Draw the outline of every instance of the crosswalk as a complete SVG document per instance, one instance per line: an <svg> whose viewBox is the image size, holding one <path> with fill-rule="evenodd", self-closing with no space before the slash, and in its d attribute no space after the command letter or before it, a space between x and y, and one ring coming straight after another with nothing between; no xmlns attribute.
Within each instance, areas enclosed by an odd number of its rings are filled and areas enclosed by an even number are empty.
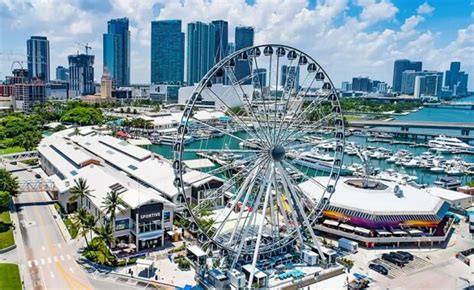
<svg viewBox="0 0 474 290"><path fill-rule="evenodd" d="M60 261L69 261L74 259L68 254L64 255L62 255L49 257L45 257L36 259L34 259L27 261L27 266L30 268L34 266L44 266L44 265L56 263Z"/></svg>

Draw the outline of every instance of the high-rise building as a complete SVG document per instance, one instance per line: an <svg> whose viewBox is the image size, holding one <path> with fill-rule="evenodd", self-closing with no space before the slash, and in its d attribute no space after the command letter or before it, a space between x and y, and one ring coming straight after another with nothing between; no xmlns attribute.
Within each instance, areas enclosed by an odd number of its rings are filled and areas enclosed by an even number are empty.
<svg viewBox="0 0 474 290"><path fill-rule="evenodd" d="M130 86L130 39L129 22L128 18L120 18L108 21L108 29L107 33L103 34L103 67L107 66L115 86Z"/></svg>
<svg viewBox="0 0 474 290"><path fill-rule="evenodd" d="M94 56L85 54L80 54L76 55L72 55L68 56L69 67L70 95L71 97L75 97L94 94L95 93L94 76Z"/></svg>
<svg viewBox="0 0 474 290"><path fill-rule="evenodd" d="M111 98L112 94L112 80L107 66L104 66L103 73L101 78L101 82L100 93L102 98Z"/></svg>
<svg viewBox="0 0 474 290"><path fill-rule="evenodd" d="M392 88L393 93L394 92L401 92L402 80L402 75L404 71L410 70L417 71L421 71L422 69L422 62L420 61L411 61L407 59L398 59L400 60L395 60L394 65Z"/></svg>
<svg viewBox="0 0 474 290"><path fill-rule="evenodd" d="M0 96L7 97L11 100L11 108L15 110L21 110L24 112L30 112L36 104L42 103L46 101L46 91L45 93L46 84L41 81L29 81L28 76L28 69L14 69L12 72L13 76L7 76L4 84L0 84Z"/></svg>
<svg viewBox="0 0 474 290"><path fill-rule="evenodd" d="M228 22L223 20L216 20L211 22L214 26L214 34L215 32L214 41L214 56L215 58L214 63L217 63L226 56L227 56L228 52Z"/></svg>
<svg viewBox="0 0 474 290"><path fill-rule="evenodd" d="M401 93L412 95L418 97L421 95L439 96L442 88L442 81L443 73L435 71L419 71L410 70L403 72L402 77ZM418 77L418 83L416 82Z"/></svg>
<svg viewBox="0 0 474 290"><path fill-rule="evenodd" d="M351 83L347 81L343 81L341 84L341 91L349 91L353 88L352 87Z"/></svg>
<svg viewBox="0 0 474 290"><path fill-rule="evenodd" d="M250 47L254 45L254 28L252 27L240 26L235 28L235 51L245 48ZM235 77L240 80L250 75L250 70L252 66L252 62L249 60L237 60L235 68ZM252 83L250 78L242 82L242 84L248 84Z"/></svg>
<svg viewBox="0 0 474 290"><path fill-rule="evenodd" d="M443 73L434 71L432 72L418 72L415 78L414 93L414 97L419 98L422 96L433 96L437 97L441 96L442 85L443 79Z"/></svg>
<svg viewBox="0 0 474 290"><path fill-rule="evenodd" d="M367 77L354 77L352 80L352 90L355 91L368 92L372 91L372 85L371 80Z"/></svg>
<svg viewBox="0 0 474 290"><path fill-rule="evenodd" d="M466 95L467 91L468 74L462 71L460 71L461 67L461 62L451 62L450 69L446 71L445 80L445 86L449 88L449 90L453 91L453 96L459 96Z"/></svg>
<svg viewBox="0 0 474 290"><path fill-rule="evenodd" d="M181 20L164 20L160 21L153 21L151 25L151 84L168 84L179 85L183 84L184 74L184 46L185 36L181 29Z"/></svg>
<svg viewBox="0 0 474 290"><path fill-rule="evenodd" d="M69 73L68 68L61 66L57 66L56 69L56 80L64 81L68 81L69 75Z"/></svg>
<svg viewBox="0 0 474 290"><path fill-rule="evenodd" d="M214 64L215 27L212 23L208 24L200 22L188 23L187 48L187 82L189 86L199 82Z"/></svg>
<svg viewBox="0 0 474 290"><path fill-rule="evenodd" d="M388 87L387 83L383 82L379 82L377 85L376 90L377 92L382 93L387 93L388 89Z"/></svg>
<svg viewBox="0 0 474 290"><path fill-rule="evenodd" d="M253 86L256 88L262 88L267 86L266 80L267 70L268 69L262 68L257 68L259 69L254 69L253 72L254 77L253 78Z"/></svg>
<svg viewBox="0 0 474 290"><path fill-rule="evenodd" d="M41 80L44 82L49 82L50 78L50 53L49 42L46 37L42 36L32 36L27 42L27 50L28 72L28 77L30 80L35 79Z"/></svg>
<svg viewBox="0 0 474 290"><path fill-rule="evenodd" d="M227 52L228 50L228 55L229 55L235 52L235 44L233 42L229 42L228 45L228 47Z"/></svg>
<svg viewBox="0 0 474 290"><path fill-rule="evenodd" d="M299 76L300 72L299 70L299 66L294 66L282 65L281 68L281 75L280 84L282 88L283 89L289 92L290 88L294 90L298 90L299 86Z"/></svg>

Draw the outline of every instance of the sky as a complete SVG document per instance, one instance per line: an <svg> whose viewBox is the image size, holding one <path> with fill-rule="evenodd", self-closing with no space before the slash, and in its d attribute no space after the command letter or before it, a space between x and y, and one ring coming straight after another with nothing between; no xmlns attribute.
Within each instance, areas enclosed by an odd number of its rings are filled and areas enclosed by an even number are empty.
<svg viewBox="0 0 474 290"><path fill-rule="evenodd" d="M423 61L423 69L446 71L451 61L462 61L461 69L470 74L469 89L474 91L474 0L285 0L27 0L0 0L0 80L10 74L13 61L26 60L26 40L33 35L47 36L50 42L51 68L51 78L55 79L55 68L59 65L67 66L67 56L84 50L78 43L89 43L95 56L95 79L99 79L102 72L102 35L107 31L107 21L114 18L128 17L130 21L131 41L131 82L145 84L150 82L150 33L152 20L171 19L181 19L184 33L188 22L199 21L208 22L221 19L229 21L229 41L233 41L235 27L241 25L255 27L255 44L278 43L293 46L306 52L318 61L337 85L356 76L366 76L392 84L393 60L403 58Z"/></svg>

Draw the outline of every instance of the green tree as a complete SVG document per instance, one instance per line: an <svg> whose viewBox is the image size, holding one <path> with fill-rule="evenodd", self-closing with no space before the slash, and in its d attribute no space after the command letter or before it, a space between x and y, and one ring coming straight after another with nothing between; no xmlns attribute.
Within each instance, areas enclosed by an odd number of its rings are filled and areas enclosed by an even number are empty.
<svg viewBox="0 0 474 290"><path fill-rule="evenodd" d="M115 240L115 239L112 226L110 225L112 224L107 224L107 225L95 228L95 232L98 238L102 239L105 242L109 244L113 244Z"/></svg>
<svg viewBox="0 0 474 290"><path fill-rule="evenodd" d="M124 213L127 206L120 196L120 194L115 190L110 191L112 192L108 192L103 202L101 203L103 204L102 209L104 210L105 214L109 216L110 218L110 222L112 226L112 231L114 234L115 228L115 223L116 215L117 211L121 213Z"/></svg>
<svg viewBox="0 0 474 290"><path fill-rule="evenodd" d="M5 169L0 169L0 191L4 191L9 193L12 196L16 196L19 192L19 188L18 184L17 177L13 176L10 172Z"/></svg>
<svg viewBox="0 0 474 290"><path fill-rule="evenodd" d="M83 199L87 197L93 197L92 192L92 191L87 184L87 180L81 177L79 178L74 180L75 185L70 189L70 193L69 202L73 203L78 201L79 199L79 207L82 207Z"/></svg>
<svg viewBox="0 0 474 290"><path fill-rule="evenodd" d="M81 125L95 125L99 124L103 122L103 116L101 110L91 107L75 107L65 112L61 119L62 122L66 122L73 123Z"/></svg>
<svg viewBox="0 0 474 290"><path fill-rule="evenodd" d="M24 132L20 135L18 136L17 140L17 144L22 147L27 151L29 151L35 149L41 141L42 137L41 133L38 131L27 131L29 132Z"/></svg>
<svg viewBox="0 0 474 290"><path fill-rule="evenodd" d="M4 191L0 191L0 212L4 211L4 210L8 209L11 198L10 194L8 192Z"/></svg>
<svg viewBox="0 0 474 290"><path fill-rule="evenodd" d="M81 207L75 214L73 214L71 219L73 224L78 230L78 234L82 236L85 240L87 247L89 247L89 241L87 238L87 233L88 235L90 229L87 225L89 218L90 215L85 208Z"/></svg>

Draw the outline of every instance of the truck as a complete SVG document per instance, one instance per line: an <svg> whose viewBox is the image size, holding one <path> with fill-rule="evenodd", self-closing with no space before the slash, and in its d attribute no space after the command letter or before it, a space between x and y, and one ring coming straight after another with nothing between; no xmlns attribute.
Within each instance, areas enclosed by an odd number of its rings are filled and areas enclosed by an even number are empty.
<svg viewBox="0 0 474 290"><path fill-rule="evenodd" d="M350 252L351 253L357 253L358 251L358 243L354 241L344 238L340 238L338 241L338 246L339 248Z"/></svg>

